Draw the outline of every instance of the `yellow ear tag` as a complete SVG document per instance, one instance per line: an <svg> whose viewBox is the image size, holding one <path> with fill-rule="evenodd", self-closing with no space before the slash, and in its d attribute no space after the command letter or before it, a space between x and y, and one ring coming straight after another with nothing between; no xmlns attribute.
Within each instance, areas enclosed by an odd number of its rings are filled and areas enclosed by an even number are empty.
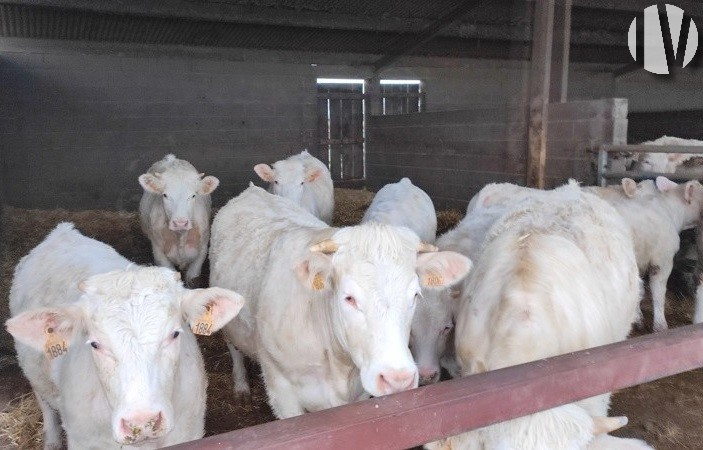
<svg viewBox="0 0 703 450"><path fill-rule="evenodd" d="M312 283L312 287L315 291L319 291L323 290L325 286L325 282L321 274L320 273L316 273L313 279Z"/></svg>
<svg viewBox="0 0 703 450"><path fill-rule="evenodd" d="M199 317L191 327L192 333L205 336L210 336L212 333L213 320L212 317L212 305L208 304L206 307L206 311Z"/></svg>
<svg viewBox="0 0 703 450"><path fill-rule="evenodd" d="M444 284L443 277L439 274L435 272L430 272L425 276L424 281L424 285L430 287L440 286Z"/></svg>
<svg viewBox="0 0 703 450"><path fill-rule="evenodd" d="M52 327L45 328L46 340L44 347L45 356L50 360L63 355L68 352L68 346L66 340L61 337Z"/></svg>

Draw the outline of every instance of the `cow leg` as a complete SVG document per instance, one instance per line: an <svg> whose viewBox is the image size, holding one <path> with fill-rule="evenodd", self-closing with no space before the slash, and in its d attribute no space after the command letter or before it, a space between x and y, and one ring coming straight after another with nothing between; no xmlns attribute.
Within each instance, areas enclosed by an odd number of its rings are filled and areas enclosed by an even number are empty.
<svg viewBox="0 0 703 450"><path fill-rule="evenodd" d="M207 255L207 246L200 251L197 257L188 267L186 274L186 281L189 285L192 280L200 276L202 267Z"/></svg>
<svg viewBox="0 0 703 450"><path fill-rule="evenodd" d="M280 419L301 415L306 412L299 400L295 389L285 376L277 370L271 368L267 369L266 365L262 361L262 370L266 385L269 403L276 417Z"/></svg>
<svg viewBox="0 0 703 450"><path fill-rule="evenodd" d="M172 263L166 255L161 249L160 247L152 243L152 250L154 258L156 265L174 270L176 270L175 266Z"/></svg>
<svg viewBox="0 0 703 450"><path fill-rule="evenodd" d="M699 323L703 322L703 276L699 275L697 288L696 290L695 313L694 311L693 323Z"/></svg>
<svg viewBox="0 0 703 450"><path fill-rule="evenodd" d="M247 371L244 362L244 355L234 345L227 341L227 346L231 355L233 367L232 372L232 376L235 394L239 397L245 397L251 395L250 387L247 378Z"/></svg>
<svg viewBox="0 0 703 450"><path fill-rule="evenodd" d="M60 450L62 447L62 437L58 413L45 401L35 392L35 396L42 412L43 419L44 445L44 450Z"/></svg>
<svg viewBox="0 0 703 450"><path fill-rule="evenodd" d="M655 332L667 330L668 327L665 316L665 306L666 284L673 267L673 259L669 258L666 262L658 266L655 265L650 268L650 288L653 304L653 328Z"/></svg>

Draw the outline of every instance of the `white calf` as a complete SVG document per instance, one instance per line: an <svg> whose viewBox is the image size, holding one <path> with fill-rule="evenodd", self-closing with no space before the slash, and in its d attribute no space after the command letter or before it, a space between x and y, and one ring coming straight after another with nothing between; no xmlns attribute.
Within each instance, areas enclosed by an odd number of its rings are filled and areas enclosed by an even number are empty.
<svg viewBox="0 0 703 450"><path fill-rule="evenodd" d="M377 192L362 219L362 223L373 221L398 226L404 226L416 232L422 241L428 243L434 243L436 238L437 222L436 212L432 200L423 190L416 186L406 177L396 183L386 184Z"/></svg>
<svg viewBox="0 0 703 450"><path fill-rule="evenodd" d="M139 209L142 228L151 241L153 254L156 264L173 269L178 268L186 271L186 282L189 283L200 275L203 262L206 258L210 229L211 200L209 195L219 186L219 180L212 176L202 177L188 161L177 159L174 155L170 154L151 166L147 173L140 175L139 181L144 190Z"/></svg>
<svg viewBox="0 0 703 450"><path fill-rule="evenodd" d="M255 166L254 170L261 179L269 183L269 192L287 198L329 225L332 223L334 206L334 187L329 170L320 160L314 157L305 150L284 160L277 161L270 166L262 163Z"/></svg>
<svg viewBox="0 0 703 450"><path fill-rule="evenodd" d="M668 329L665 313L666 284L672 270L674 256L679 248L680 241L679 234L682 230L692 228L698 224L703 207L703 186L697 181L690 181L684 184L677 184L661 176L656 179L656 189L650 180L639 183L636 193L627 198L613 194L615 188L586 188L611 204L622 216L631 229L638 266L641 274L649 273L649 283L653 304L653 327L656 332Z"/></svg>
<svg viewBox="0 0 703 450"><path fill-rule="evenodd" d="M670 153L641 153L634 168L638 170L665 173L672 173L676 172L678 168L694 158L702 156L698 154ZM663 136L652 141L642 142L641 145L665 146L703 146L703 141L692 139L686 139L668 136Z"/></svg>
<svg viewBox="0 0 703 450"><path fill-rule="evenodd" d="M140 267L132 264L107 245L83 236L68 223L58 225L48 237L20 261L16 269L10 293L11 318L5 325L15 339L19 363L30 382L43 413L45 449L61 449L61 433L58 414L66 434L69 448L122 449L131 448L152 449L200 438L203 434L207 381L199 348L187 321L201 334L214 332L235 316L244 303L240 295L225 289L185 290L177 272L161 267Z"/></svg>

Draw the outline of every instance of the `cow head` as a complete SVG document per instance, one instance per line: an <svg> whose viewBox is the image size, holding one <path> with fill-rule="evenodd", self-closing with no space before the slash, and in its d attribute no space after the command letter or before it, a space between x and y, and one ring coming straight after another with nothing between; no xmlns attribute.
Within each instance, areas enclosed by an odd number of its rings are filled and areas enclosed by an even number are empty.
<svg viewBox="0 0 703 450"><path fill-rule="evenodd" d="M447 343L452 333L454 326L454 313L458 301L459 291L453 288L435 289L423 288L422 293L422 298L417 304L411 327L410 342L410 349L418 367L420 385L430 384L439 381L441 373L440 360L446 349Z"/></svg>
<svg viewBox="0 0 703 450"><path fill-rule="evenodd" d="M168 221L168 228L174 231L187 231L193 227L193 209L198 197L211 194L219 185L219 180L213 176L205 176L196 172L192 168L173 166L163 172L146 173L139 176L139 182L145 191L162 197L163 205Z"/></svg>
<svg viewBox="0 0 703 450"><path fill-rule="evenodd" d="M323 173L323 169L317 165L311 164L312 158L306 151L300 154L288 159L275 162L272 166L265 164L259 164L254 167L254 170L261 179L269 183L269 192L281 196L290 200L297 204L301 204L303 192L306 183L311 183L317 180Z"/></svg>
<svg viewBox="0 0 703 450"><path fill-rule="evenodd" d="M7 321L7 330L20 342L45 352L47 333L65 344L69 353L74 353L70 362L83 358L88 362L92 360L106 400L112 410L112 437L120 444L129 445L145 440L166 435L174 425L174 414L188 414L183 411L174 411L172 405L175 373L181 356L182 339L190 340L186 352L198 347L187 324L204 321L213 333L236 316L243 305L243 298L235 292L219 288L186 290L180 281L180 276L172 270L156 267L143 267L94 275L80 284L79 288L83 293L80 301L68 306L29 310Z"/></svg>
<svg viewBox="0 0 703 450"><path fill-rule="evenodd" d="M657 189L665 195L674 198L677 203L681 206L683 213L683 229L688 229L696 226L700 219L701 214L703 211L703 185L696 180L689 181L683 184L676 183L663 176L658 176L655 182Z"/></svg>
<svg viewBox="0 0 703 450"><path fill-rule="evenodd" d="M418 383L418 371L408 347L411 321L418 301L422 301L421 288L440 289L454 282L466 274L471 264L468 258L453 252L437 252L435 247L420 243L418 236L408 229L375 223L367 223L358 226L340 229L330 239L312 246L310 254L296 267L297 274L304 287L321 295L320 301L328 301L332 332L341 348L359 369L362 387L371 395L380 396L416 387Z"/></svg>

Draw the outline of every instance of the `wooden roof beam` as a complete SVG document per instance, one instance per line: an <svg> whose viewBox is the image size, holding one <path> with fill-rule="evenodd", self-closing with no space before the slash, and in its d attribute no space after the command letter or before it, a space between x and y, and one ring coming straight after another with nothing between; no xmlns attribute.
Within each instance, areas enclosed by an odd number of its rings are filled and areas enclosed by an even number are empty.
<svg viewBox="0 0 703 450"><path fill-rule="evenodd" d="M484 0L465 0L459 2L457 5L427 27L421 32L415 35L402 34L390 40L386 45L385 55L372 64L374 70L374 74L378 74L383 70L391 65L401 57L410 53L436 36L444 29L455 23L461 19L467 14L481 5Z"/></svg>

